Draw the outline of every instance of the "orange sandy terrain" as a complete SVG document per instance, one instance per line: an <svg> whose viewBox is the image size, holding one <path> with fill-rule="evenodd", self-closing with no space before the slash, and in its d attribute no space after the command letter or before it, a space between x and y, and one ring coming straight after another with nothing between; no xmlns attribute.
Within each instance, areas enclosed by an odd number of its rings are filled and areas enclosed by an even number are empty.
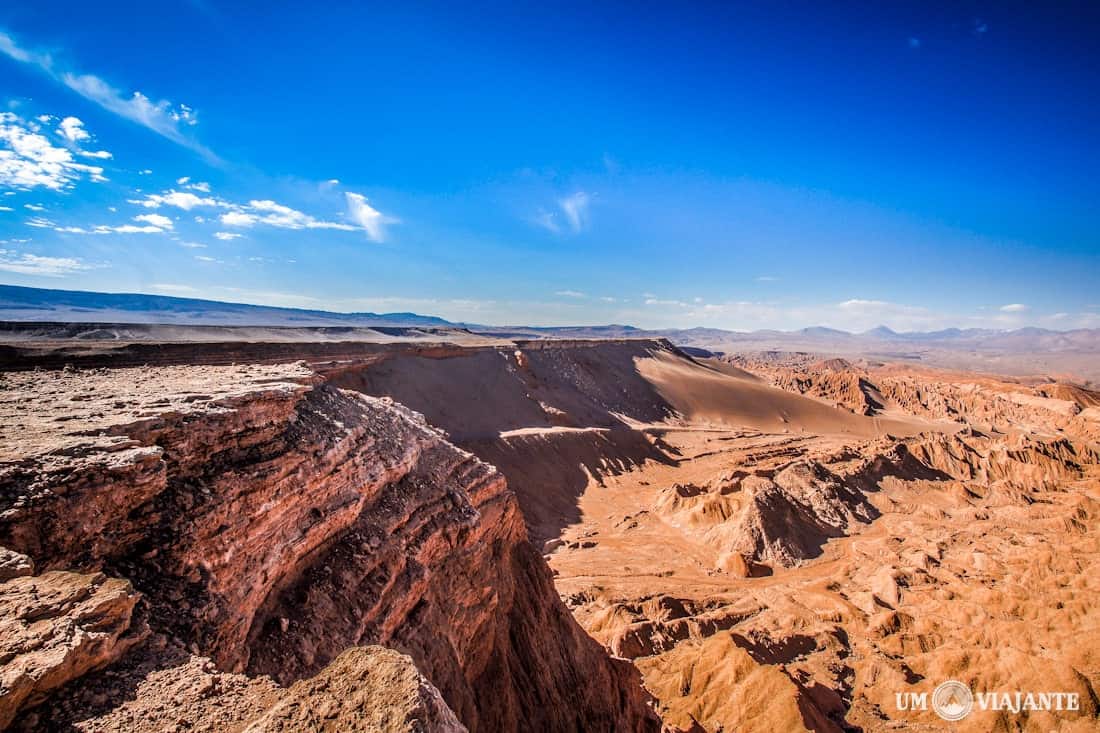
<svg viewBox="0 0 1100 733"><path fill-rule="evenodd" d="M718 375L701 378L712 390L701 390L688 378L693 368L664 356L638 366L692 423L681 428L651 427L645 432L676 459L671 463L650 462L593 479L579 500L579 518L548 546L558 588L584 627L617 654L635 660L668 726L686 730L947 730L935 713L898 711L894 694L927 691L946 679L961 679L977 690L1064 690L1079 693L1081 714L975 712L952 730L1096 730L1096 685L1100 678L1100 636L1098 632L1100 473L1091 404L1096 395L1062 386L1033 389L991 378L938 373L886 371L891 395L902 394L894 379L934 395L966 391L971 407L952 411L952 424L931 409L906 409L893 402L870 418L818 402L813 407L785 400L747 374L740 385L723 389ZM986 424L998 406L1012 415L995 414L1011 435L989 435ZM1078 429L1081 440L1066 439L1060 426ZM1061 397L1081 399L1067 409Z"/></svg>
<svg viewBox="0 0 1100 733"><path fill-rule="evenodd" d="M2 374L0 605L7 631L0 716L21 729L140 730L657 730L679 731L1096 730L1100 657L1097 517L1100 513L1100 395L1077 385L774 353L694 360L662 341L519 341L506 345L368 344L351 349L282 345L282 364L112 367L109 350L90 350L95 368ZM1075 711L981 711L949 725L932 712L898 709L898 693L928 693L949 678L981 691L1068 692L1080 702ZM212 364L241 356L215 349L200 359Z"/></svg>

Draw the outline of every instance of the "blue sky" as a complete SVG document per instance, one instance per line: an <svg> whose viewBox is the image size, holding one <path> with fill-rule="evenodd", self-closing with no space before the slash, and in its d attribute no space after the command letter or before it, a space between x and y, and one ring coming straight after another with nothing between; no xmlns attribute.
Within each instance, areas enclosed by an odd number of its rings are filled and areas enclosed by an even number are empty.
<svg viewBox="0 0 1100 733"><path fill-rule="evenodd" d="M0 282L41 287L155 293L337 310L412 311L497 325L630 323L647 327L795 328L820 324L856 330L884 323L899 330L978 326L1100 327L1100 8L1093 3L888 3L616 4L313 4L166 2L158 3L7 2L0 17Z"/></svg>

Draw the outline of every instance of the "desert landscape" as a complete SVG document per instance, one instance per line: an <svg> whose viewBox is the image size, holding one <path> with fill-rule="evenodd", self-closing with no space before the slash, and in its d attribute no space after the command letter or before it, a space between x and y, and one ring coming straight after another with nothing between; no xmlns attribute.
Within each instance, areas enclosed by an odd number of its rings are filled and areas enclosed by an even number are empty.
<svg viewBox="0 0 1100 733"><path fill-rule="evenodd" d="M112 342L41 343L8 359L0 381L3 580L0 724L13 730L157 731L376 730L840 731L947 730L934 711L898 709L897 694L928 692L949 678L979 689L1071 692L1080 703L1071 711L976 710L951 730L1095 730L1100 715L1097 580L1100 473L1100 394L1075 384L772 351L693 357L664 340L624 339L457 343L416 338L312 343L300 335L280 342L191 341L185 354L158 342L159 360Z"/></svg>
<svg viewBox="0 0 1100 733"><path fill-rule="evenodd" d="M1100 3L631 2L103 2L8 0L0 11L0 733L1100 733L1100 13Z"/></svg>

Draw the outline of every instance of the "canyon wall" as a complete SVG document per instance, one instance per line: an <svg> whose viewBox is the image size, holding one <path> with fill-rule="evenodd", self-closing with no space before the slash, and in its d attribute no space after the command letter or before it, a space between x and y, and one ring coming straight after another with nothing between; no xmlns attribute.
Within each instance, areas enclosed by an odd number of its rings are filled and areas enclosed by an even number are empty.
<svg viewBox="0 0 1100 733"><path fill-rule="evenodd" d="M417 414L397 404L321 384L305 367L165 367L4 374L4 420L11 437L0 458L0 545L27 558L39 575L15 577L0 585L0 600L17 595L11 584L54 585L59 574L102 573L131 601L112 615L114 629L92 653L72 643L68 659L38 673L31 693L9 707L27 706L50 696L79 695L78 685L57 689L92 668L135 657L148 633L189 657L207 657L225 674L269 675L281 685L311 679L350 648L377 644L405 654L466 728L473 730L647 730L656 726L633 667L612 659L580 629L554 591L548 566L529 544L514 495L498 470L451 444ZM3 672L46 665L39 648L29 645L10 654ZM67 607L53 614L57 627L79 626ZM6 682L0 700L16 700ZM29 629L37 619L24 613L22 625Z"/></svg>

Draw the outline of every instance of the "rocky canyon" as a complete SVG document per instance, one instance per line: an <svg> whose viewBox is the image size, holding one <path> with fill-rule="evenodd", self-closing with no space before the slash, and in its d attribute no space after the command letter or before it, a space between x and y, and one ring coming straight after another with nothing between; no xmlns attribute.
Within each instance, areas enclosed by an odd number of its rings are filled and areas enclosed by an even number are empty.
<svg viewBox="0 0 1100 733"><path fill-rule="evenodd" d="M1096 730L1099 724L1100 394L1072 381L991 375L790 352L686 353L663 340L435 340L429 336L364 343L60 343L8 354L0 383L0 729L102 731L681 731ZM1073 693L1077 710L976 710L951 728L933 712L898 705L952 678L976 691L1027 690Z"/></svg>

